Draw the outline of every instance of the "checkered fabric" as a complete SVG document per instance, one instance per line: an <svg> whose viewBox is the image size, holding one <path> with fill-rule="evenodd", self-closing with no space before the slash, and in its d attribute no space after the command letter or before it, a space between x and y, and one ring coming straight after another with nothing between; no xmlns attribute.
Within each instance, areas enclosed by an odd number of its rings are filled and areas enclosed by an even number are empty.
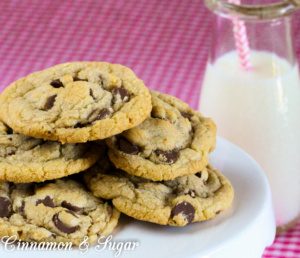
<svg viewBox="0 0 300 258"><path fill-rule="evenodd" d="M285 258L289 257L294 258L299 258L300 256L300 220L297 225L293 228L276 236L275 240L271 246L265 249L264 253L263 258Z"/></svg>
<svg viewBox="0 0 300 258"><path fill-rule="evenodd" d="M82 60L93 61L105 61L123 64L133 69L149 88L174 95L187 102L194 108L198 107L198 102L210 41L210 34L212 14L204 8L203 1L198 0L82 0L0 0L0 92L13 81L34 71L41 70L59 63ZM277 237L273 245L266 250L263 257L300 257L300 223L297 227ZM300 58L300 34L296 34L297 53ZM296 32L300 29L300 16L296 21Z"/></svg>

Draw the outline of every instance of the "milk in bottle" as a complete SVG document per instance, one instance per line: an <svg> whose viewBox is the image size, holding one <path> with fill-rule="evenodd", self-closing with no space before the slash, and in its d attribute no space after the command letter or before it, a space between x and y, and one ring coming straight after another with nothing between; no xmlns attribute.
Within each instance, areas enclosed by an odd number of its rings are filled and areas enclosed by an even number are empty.
<svg viewBox="0 0 300 258"><path fill-rule="evenodd" d="M291 66L286 60L266 51L251 51L251 60L253 68L250 72L241 69L236 51L231 51L217 59L214 64L208 63L202 89L199 109L206 116L212 117L218 127L218 135L227 139L245 150L261 165L267 176L271 187L275 210L277 225L287 224L299 215L300 207L300 85L298 65Z"/></svg>

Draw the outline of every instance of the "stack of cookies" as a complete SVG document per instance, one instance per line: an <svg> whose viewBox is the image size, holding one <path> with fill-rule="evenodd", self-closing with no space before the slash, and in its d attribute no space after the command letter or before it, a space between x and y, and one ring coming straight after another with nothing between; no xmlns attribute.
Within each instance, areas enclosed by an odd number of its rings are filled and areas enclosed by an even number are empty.
<svg viewBox="0 0 300 258"><path fill-rule="evenodd" d="M229 181L219 172L209 164L209 153L214 150L216 142L216 127L212 120L191 109L187 104L172 96L148 90L141 80L129 69L124 66L98 62L76 62L58 65L22 78L8 86L0 97L0 237L13 235L24 241L49 242L71 242L78 245L88 235L90 243L96 241L98 237L110 234L118 223L120 212L137 219L165 225L184 226L190 223L213 218L228 208L233 200L233 189Z"/></svg>

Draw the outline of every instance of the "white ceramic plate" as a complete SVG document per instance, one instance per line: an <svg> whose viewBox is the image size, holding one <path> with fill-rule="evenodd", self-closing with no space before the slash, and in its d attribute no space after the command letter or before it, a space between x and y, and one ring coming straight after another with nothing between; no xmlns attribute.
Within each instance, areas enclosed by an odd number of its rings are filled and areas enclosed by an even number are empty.
<svg viewBox="0 0 300 258"><path fill-rule="evenodd" d="M139 246L133 251L122 251L119 257L141 257L145 258L150 257L160 258L167 257L178 258L187 257L234 258L247 257L251 258L260 257L265 247L272 243L275 235L275 224L270 195L269 187L265 176L263 172L253 159L243 151L224 139L218 138L217 148L211 155L211 164L224 173L232 183L235 191L235 196L233 204L231 208L211 221L195 223L182 228L178 228L166 226L161 226L150 223L133 220L125 216L122 217L118 226L114 233L113 241L118 242L139 241ZM97 252L94 245L90 246L88 252L84 255L80 254L80 250L74 247L72 251L14 251L9 254L1 243L0 248L0 257L20 257L25 258L46 257L114 257L116 253L107 249L101 252Z"/></svg>

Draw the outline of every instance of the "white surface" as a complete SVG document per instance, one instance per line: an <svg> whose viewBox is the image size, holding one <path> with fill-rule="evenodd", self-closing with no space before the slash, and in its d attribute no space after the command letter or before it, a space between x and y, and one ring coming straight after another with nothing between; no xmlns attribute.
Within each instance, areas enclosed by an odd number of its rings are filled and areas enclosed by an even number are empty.
<svg viewBox="0 0 300 258"><path fill-rule="evenodd" d="M231 208L211 221L196 223L187 226L183 228L178 228L166 226L161 226L150 223L136 221L124 216L117 228L115 233L114 241L127 241L134 240L140 242L140 246L134 251L125 251L118 257L132 257L155 258L164 257L181 258L186 257L227 258L260 258L264 248L272 243L275 235L275 222L271 205L270 193L267 181L265 175L253 159L244 152L230 143L222 139L218 138L217 148L211 156L211 164L224 173L232 183L235 191L235 198ZM96 253L94 246L91 246L87 254L83 256L76 250L66 252L60 251L15 251L9 254L4 250L3 245L0 245L0 257L20 257L24 258L57 257L114 257L114 251L107 251L100 253Z"/></svg>
<svg viewBox="0 0 300 258"><path fill-rule="evenodd" d="M242 148L256 160L265 172L270 183L274 205L277 225L285 224L295 219L300 214L300 161L299 157L300 149L300 84L297 64L293 67L285 60L270 52L258 51L251 51L251 59L254 69L250 71L244 71L239 68L239 61L235 50L218 58L214 65L208 64L201 93L200 112L207 116L212 117L218 127L218 134L222 137ZM284 172L284 180L281 179Z"/></svg>

